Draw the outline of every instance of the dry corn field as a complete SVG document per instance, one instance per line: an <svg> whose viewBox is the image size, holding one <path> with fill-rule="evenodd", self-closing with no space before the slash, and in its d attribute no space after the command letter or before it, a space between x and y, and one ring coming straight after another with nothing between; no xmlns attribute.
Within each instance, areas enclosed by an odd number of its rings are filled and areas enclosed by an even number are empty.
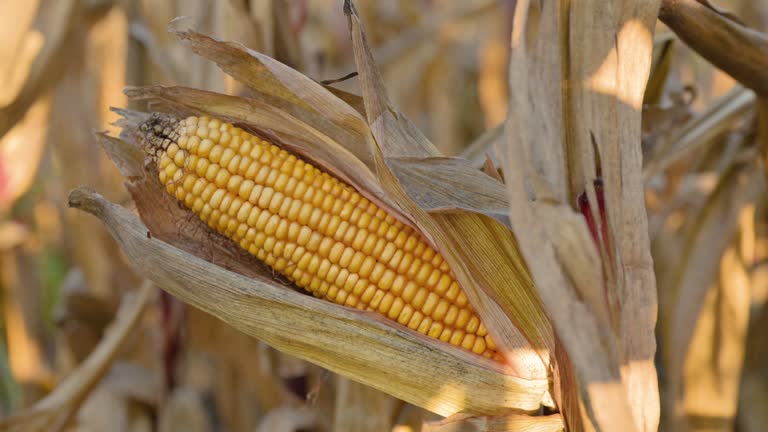
<svg viewBox="0 0 768 432"><path fill-rule="evenodd" d="M614 432L768 432L768 3L764 0L34 0L6 1L0 7L0 388L0 431L241 432Z"/></svg>

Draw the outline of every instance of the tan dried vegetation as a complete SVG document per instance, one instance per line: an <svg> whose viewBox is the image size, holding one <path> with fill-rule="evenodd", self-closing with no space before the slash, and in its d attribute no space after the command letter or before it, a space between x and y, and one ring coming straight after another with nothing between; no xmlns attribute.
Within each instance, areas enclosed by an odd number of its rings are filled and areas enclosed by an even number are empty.
<svg viewBox="0 0 768 432"><path fill-rule="evenodd" d="M768 6L761 0L422 1L326 0L174 1L38 0L6 4L0 31L0 275L3 333L0 356L0 430L21 431L476 431L768 431L768 343L768 203L766 191L768 139Z"/></svg>

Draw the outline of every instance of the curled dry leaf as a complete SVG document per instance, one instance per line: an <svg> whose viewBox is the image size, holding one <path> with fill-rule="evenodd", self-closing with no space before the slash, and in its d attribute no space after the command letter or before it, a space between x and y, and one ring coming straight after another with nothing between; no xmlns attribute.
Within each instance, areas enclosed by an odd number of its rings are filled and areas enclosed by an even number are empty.
<svg viewBox="0 0 768 432"><path fill-rule="evenodd" d="M386 161L388 165L410 198L414 200L422 208L430 213L439 212L451 213L462 210L487 215L509 227L508 207L509 203L503 184L490 176L478 174L478 170L474 168L465 159L449 158L393 158Z"/></svg>

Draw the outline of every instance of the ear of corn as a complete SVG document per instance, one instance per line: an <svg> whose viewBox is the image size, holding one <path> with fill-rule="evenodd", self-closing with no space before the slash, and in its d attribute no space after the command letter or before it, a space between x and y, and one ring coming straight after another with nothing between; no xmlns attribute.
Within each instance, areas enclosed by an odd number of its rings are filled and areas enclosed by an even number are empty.
<svg viewBox="0 0 768 432"><path fill-rule="evenodd" d="M194 117L178 120L163 116L153 116L142 128L150 156L157 164L160 181L168 191L214 229L231 239L275 270L315 296L346 306L379 313L418 332L487 357L500 359L493 341L456 281L443 258L410 227L400 222L346 184L289 153L228 123L205 117Z"/></svg>

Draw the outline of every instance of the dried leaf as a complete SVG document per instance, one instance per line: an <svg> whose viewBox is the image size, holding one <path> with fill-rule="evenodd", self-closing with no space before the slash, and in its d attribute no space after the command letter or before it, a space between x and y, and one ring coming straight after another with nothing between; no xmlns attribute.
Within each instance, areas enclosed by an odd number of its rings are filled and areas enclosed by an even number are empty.
<svg viewBox="0 0 768 432"><path fill-rule="evenodd" d="M439 157L422 159L414 158L394 158L386 160L387 165L393 172L408 195L415 203L428 212L443 212L447 213L464 211L482 214L491 217L508 226L509 222L508 214L509 202L503 184L489 176L481 174L464 159Z"/></svg>
<svg viewBox="0 0 768 432"><path fill-rule="evenodd" d="M510 112L506 125L506 144L500 153L511 202L510 218L513 230L572 365L580 402L576 403L567 362L559 363L564 385L561 408L570 429L595 428L606 430L656 430L658 423L658 395L654 363L655 289L646 224L640 161L640 108L650 65L652 31L658 2L626 0L621 2L517 2L513 29L510 68ZM583 250L591 248L587 227L567 223L575 217L571 208L582 193L587 197L589 210L594 215L606 213L598 223L600 260L586 267L571 256L562 255L584 241ZM608 327L598 304L605 304L617 323ZM595 182L600 175L606 211L600 208ZM605 282L601 302L595 289ZM559 228L562 223L573 229L561 234Z"/></svg>

